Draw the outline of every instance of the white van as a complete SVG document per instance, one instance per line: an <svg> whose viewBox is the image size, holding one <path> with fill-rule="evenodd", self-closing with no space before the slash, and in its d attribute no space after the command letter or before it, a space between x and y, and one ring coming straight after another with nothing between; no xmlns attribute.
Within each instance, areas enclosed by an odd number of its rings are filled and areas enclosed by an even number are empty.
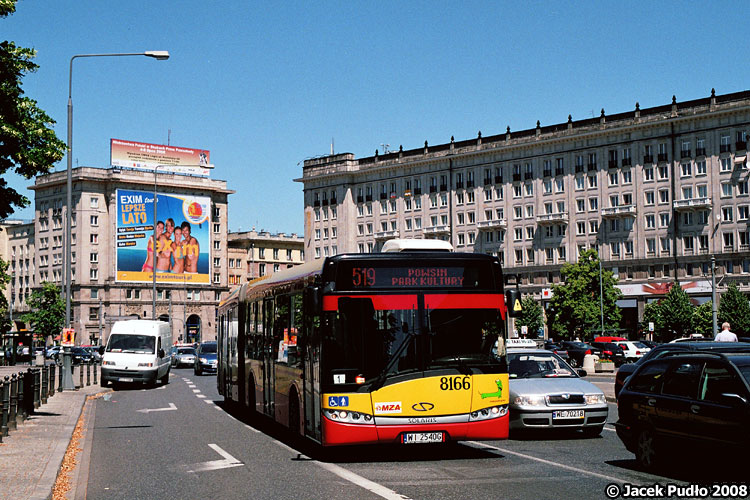
<svg viewBox="0 0 750 500"><path fill-rule="evenodd" d="M114 323L103 353L101 372L101 386L105 387L112 383L137 383L154 384L159 380L164 384L168 383L171 361L171 354L172 334L169 323L160 321L146 320L126 320Z"/></svg>

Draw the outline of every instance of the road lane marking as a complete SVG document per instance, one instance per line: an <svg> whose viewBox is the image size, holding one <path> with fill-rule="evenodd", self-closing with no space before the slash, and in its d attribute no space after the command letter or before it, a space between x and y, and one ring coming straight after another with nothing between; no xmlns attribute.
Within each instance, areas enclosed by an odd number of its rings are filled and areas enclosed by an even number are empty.
<svg viewBox="0 0 750 500"><path fill-rule="evenodd" d="M214 402L213 401L208 399L204 399L204 403L205 402L209 404L214 404Z"/></svg>
<svg viewBox="0 0 750 500"><path fill-rule="evenodd" d="M207 444L211 448L224 458L220 460L209 461L195 464L189 467L193 467L187 472L198 472L214 470L235 467L242 466L245 464L238 460L225 451L216 444Z"/></svg>
<svg viewBox="0 0 750 500"><path fill-rule="evenodd" d="M169 407L163 408L149 409L145 409L137 410L137 412L147 413L154 412L166 411L177 410L177 408L174 403L169 403Z"/></svg>
<svg viewBox="0 0 750 500"><path fill-rule="evenodd" d="M521 453L475 441L466 441L465 443L473 447L481 449L492 449L500 452L506 454L514 455L520 457L575 472L582 474L591 476L617 483L622 483L623 479L593 472L563 464Z"/></svg>
<svg viewBox="0 0 750 500"><path fill-rule="evenodd" d="M196 397L201 398L206 398L206 395L202 394L196 394Z"/></svg>
<svg viewBox="0 0 750 500"><path fill-rule="evenodd" d="M202 391L199 389L193 389L193 392L195 393L199 393Z"/></svg>

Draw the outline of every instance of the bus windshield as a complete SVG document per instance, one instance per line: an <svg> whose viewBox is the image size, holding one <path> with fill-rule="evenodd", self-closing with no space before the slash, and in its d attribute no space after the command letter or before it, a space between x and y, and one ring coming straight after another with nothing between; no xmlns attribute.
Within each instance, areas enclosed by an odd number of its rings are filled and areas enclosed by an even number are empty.
<svg viewBox="0 0 750 500"><path fill-rule="evenodd" d="M346 383L352 383L354 377L364 377L364 384L381 384L389 377L428 370L453 369L468 374L474 369L484 372L502 372L505 368L505 360L494 355L493 349L502 329L502 321L498 309L446 309L420 310L416 307L408 309L375 309L370 298L341 298L339 302L339 310L331 313L329 320L330 330L325 347L326 372L334 375L327 380L336 380L336 375L345 376Z"/></svg>

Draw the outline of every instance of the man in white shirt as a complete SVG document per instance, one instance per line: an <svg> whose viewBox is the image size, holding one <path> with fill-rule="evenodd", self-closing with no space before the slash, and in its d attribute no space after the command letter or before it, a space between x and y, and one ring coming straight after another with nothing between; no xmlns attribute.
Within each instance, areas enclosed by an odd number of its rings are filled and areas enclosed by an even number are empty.
<svg viewBox="0 0 750 500"><path fill-rule="evenodd" d="M722 324L722 331L717 334L714 340L716 341L731 342L737 342L738 340L737 335L730 331L730 325L727 321Z"/></svg>

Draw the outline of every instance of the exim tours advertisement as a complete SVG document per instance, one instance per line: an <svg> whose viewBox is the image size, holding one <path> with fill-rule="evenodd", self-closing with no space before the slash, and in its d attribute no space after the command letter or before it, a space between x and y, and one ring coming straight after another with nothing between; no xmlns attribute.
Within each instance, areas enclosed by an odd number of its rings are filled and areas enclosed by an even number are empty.
<svg viewBox="0 0 750 500"><path fill-rule="evenodd" d="M210 213L210 197L204 197L157 193L156 214L156 244L154 253L154 192L125 190L117 190L116 259L117 282L152 283L155 269L157 283L210 284L210 243L209 239Z"/></svg>

